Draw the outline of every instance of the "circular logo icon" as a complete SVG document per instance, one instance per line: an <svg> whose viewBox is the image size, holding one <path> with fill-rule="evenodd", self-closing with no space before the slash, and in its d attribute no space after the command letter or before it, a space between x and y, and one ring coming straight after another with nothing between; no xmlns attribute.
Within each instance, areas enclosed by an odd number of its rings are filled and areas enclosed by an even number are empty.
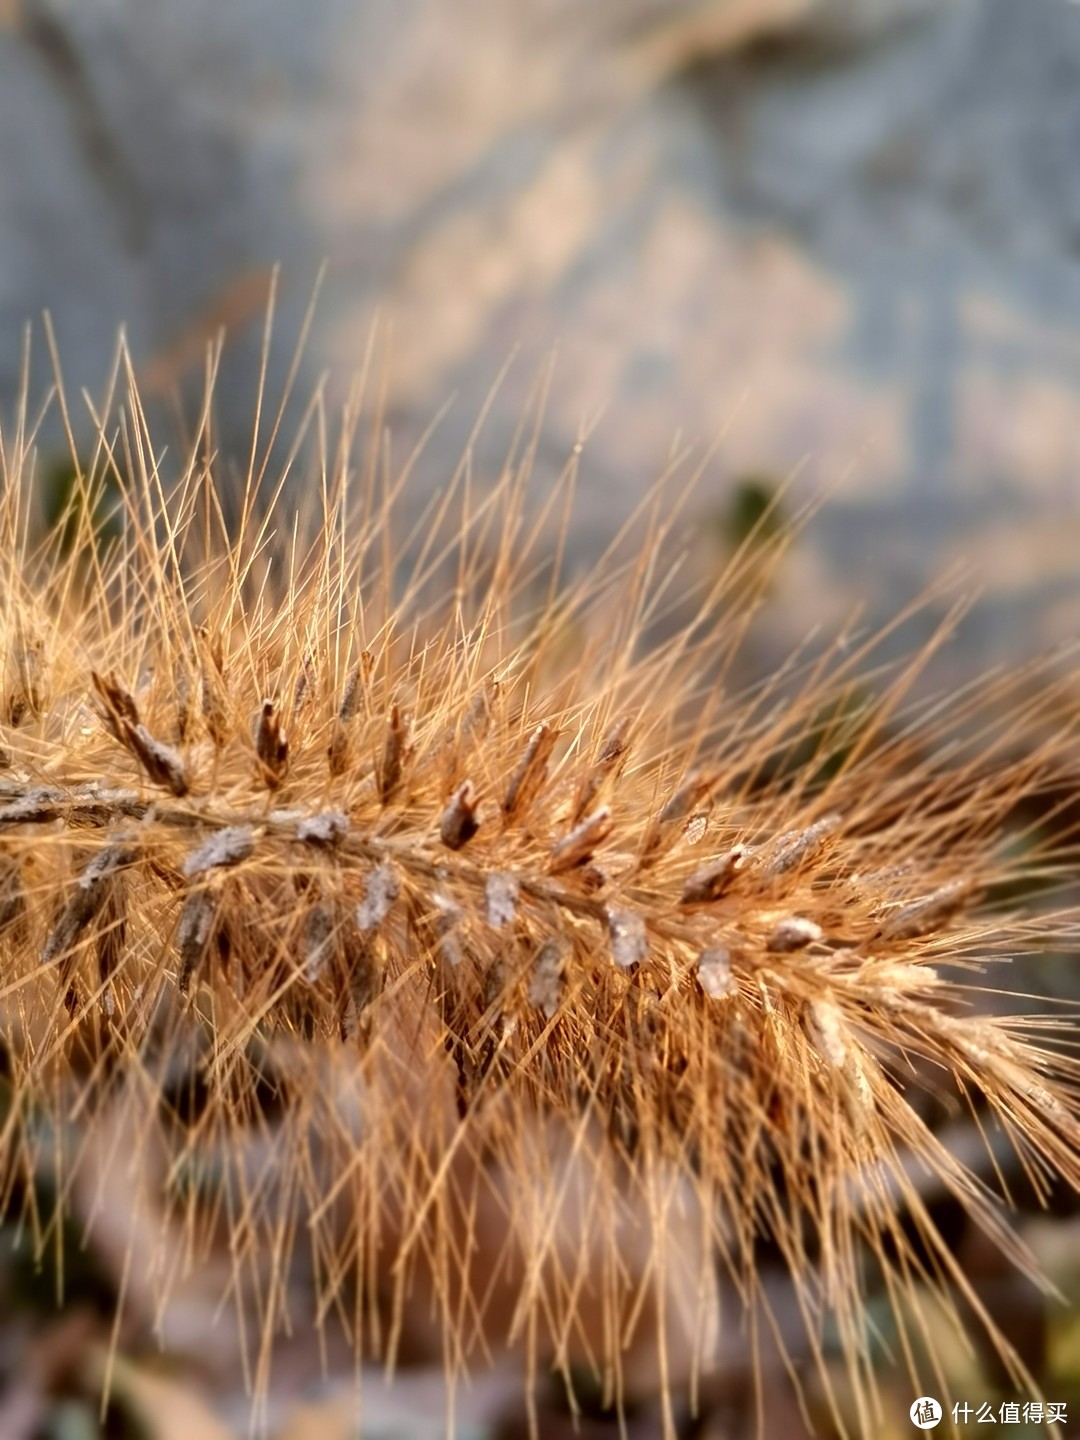
<svg viewBox="0 0 1080 1440"><path fill-rule="evenodd" d="M935 1428L941 1421L943 1417L943 1412L940 1403L933 1397L924 1396L916 1399L912 1404L909 1411L910 1418L913 1425L920 1430L927 1430Z"/></svg>

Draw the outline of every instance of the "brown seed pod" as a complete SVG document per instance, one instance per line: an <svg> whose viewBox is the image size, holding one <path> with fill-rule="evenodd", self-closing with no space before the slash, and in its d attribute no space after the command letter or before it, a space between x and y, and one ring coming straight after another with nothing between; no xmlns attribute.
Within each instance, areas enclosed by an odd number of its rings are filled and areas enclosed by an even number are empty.
<svg viewBox="0 0 1080 1440"><path fill-rule="evenodd" d="M737 846L693 873L683 885L680 901L681 905L708 904L722 898L729 890L745 864L749 852L746 846Z"/></svg>
<svg viewBox="0 0 1080 1440"><path fill-rule="evenodd" d="M30 629L20 616L16 616L7 656L6 701L4 718L7 724L17 728L26 718L36 718L47 709L46 687L47 683L44 639Z"/></svg>
<svg viewBox="0 0 1080 1440"><path fill-rule="evenodd" d="M200 971L208 952L219 910L220 890L216 885L203 884L189 892L181 909L176 944L179 963L177 986L181 995L187 995L192 980Z"/></svg>
<svg viewBox="0 0 1080 1440"><path fill-rule="evenodd" d="M528 991L529 1002L543 1013L547 1020L551 1020L558 1014L562 1000L568 948L559 937L550 937L538 950L534 963Z"/></svg>
<svg viewBox="0 0 1080 1440"><path fill-rule="evenodd" d="M199 657L199 699L202 716L212 742L218 750L226 744L231 730L228 714L226 672L222 635L213 632L206 626L200 626L196 633L197 648Z"/></svg>
<svg viewBox="0 0 1080 1440"><path fill-rule="evenodd" d="M316 679L316 671L314 658L310 651L305 651L294 686L291 716L294 724L303 709L311 702Z"/></svg>
<svg viewBox="0 0 1080 1440"><path fill-rule="evenodd" d="M461 850L479 830L479 821L477 817L477 798L471 782L467 780L456 790L440 816L439 832L442 843L452 850Z"/></svg>
<svg viewBox="0 0 1080 1440"><path fill-rule="evenodd" d="M631 726L628 716L623 716L612 725L603 738L594 763L587 773L579 788L572 814L572 820L575 825L581 821L594 804L603 787L610 777L616 776L625 760L628 751Z"/></svg>
<svg viewBox="0 0 1080 1440"><path fill-rule="evenodd" d="M271 698L265 698L262 703L253 723L253 735L260 777L268 789L275 790L280 786L287 772L289 760L289 744L276 704Z"/></svg>
<svg viewBox="0 0 1080 1440"><path fill-rule="evenodd" d="M133 864L138 857L138 848L129 842L114 842L98 852L81 871L75 888L50 930L41 953L41 964L47 967L58 963L60 987L69 1011L77 1011L81 1002L78 988L73 977L82 951L92 940L98 944L104 980L115 967L114 943L118 938L122 947L122 935L106 942L101 950L104 931L100 923L103 912L113 911L108 923L115 928L124 912L123 900L118 892L122 871Z"/></svg>
<svg viewBox="0 0 1080 1440"><path fill-rule="evenodd" d="M608 807L601 807L578 823L570 833L552 847L549 869L554 875L585 865L591 860L595 850L610 834L612 829L611 813Z"/></svg>
<svg viewBox="0 0 1080 1440"><path fill-rule="evenodd" d="M402 782L404 767L408 751L408 723L398 704L394 702L389 714L381 760L378 769L378 791L383 805L389 804L396 795Z"/></svg>
<svg viewBox="0 0 1080 1440"><path fill-rule="evenodd" d="M508 822L524 814L543 787L547 774L547 763L557 741L559 732L553 727L541 723L532 733L508 784L502 804L504 820Z"/></svg>
<svg viewBox="0 0 1080 1440"><path fill-rule="evenodd" d="M332 778L341 775L348 769L352 756L351 732L375 663L375 658L371 651L364 650L359 661L349 672L343 691L337 715L333 723L328 751L329 767Z"/></svg>
<svg viewBox="0 0 1080 1440"><path fill-rule="evenodd" d="M693 769L662 808L659 815L645 833L640 864L645 869L654 864L662 852L693 817L694 810L709 798L721 781L717 773Z"/></svg>
<svg viewBox="0 0 1080 1440"><path fill-rule="evenodd" d="M92 672L91 678L102 704L99 714L111 734L137 758L153 783L165 786L176 798L188 794L189 782L183 760L179 753L152 735L145 725L140 722L137 706L131 694L114 680Z"/></svg>

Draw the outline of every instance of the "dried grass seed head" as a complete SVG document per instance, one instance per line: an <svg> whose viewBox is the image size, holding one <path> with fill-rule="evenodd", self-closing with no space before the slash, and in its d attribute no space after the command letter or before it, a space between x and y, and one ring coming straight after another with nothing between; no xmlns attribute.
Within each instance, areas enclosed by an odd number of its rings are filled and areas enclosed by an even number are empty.
<svg viewBox="0 0 1080 1440"><path fill-rule="evenodd" d="M789 725L747 695L702 714L701 696L724 648L703 620L654 653L633 653L650 611L646 564L628 573L625 602L613 607L604 577L515 624L528 569L503 538L492 570L479 543L490 507L462 511L453 599L433 609L421 580L391 604L380 556L392 517L376 508L344 547L350 467L343 463L309 548L290 545L303 526L277 525L288 591L273 595L272 516L248 505L240 534L204 542L217 514L202 487L166 495L136 446L118 547L36 565L20 550L4 560L26 576L26 604L1 616L9 727L39 711L40 734L4 737L13 757L0 785L0 1003L20 1104L54 1106L74 1044L98 1010L109 1020L97 1069L69 1068L92 1127L86 1086L122 1085L144 1132L157 1125L168 1072L199 1053L207 1115L185 1146L213 1142L217 1163L239 1184L259 1111L260 1065L271 1054L301 1101L277 1117L292 1177L286 1215L256 1186L234 1242L233 1297L265 1295L262 1239L308 1227L325 1266L319 1316L332 1315L346 1287L395 1295L390 1340L360 1326L356 1347L392 1349L414 1292L438 1313L462 1368L514 1333L529 1336L537 1358L622 1376L620 1344L651 1296L666 1319L652 1332L668 1378L717 1359L673 1344L662 1276L679 1246L642 1221L652 1249L631 1265L625 1215L665 1216L675 1194L713 1250L696 1264L753 1298L761 1232L773 1239L804 1302L832 1310L855 1388L868 1394L875 1379L859 1339L866 1253L885 1269L898 1305L931 1288L954 1313L965 1284L945 1241L927 1222L917 1265L903 1215L910 1161L937 1180L1012 1254L1012 1241L984 1200L994 1165L977 1174L942 1150L916 1105L920 1087L971 1097L1033 1166L1078 1187L1077 1066L1048 1033L971 1010L994 996L971 971L1036 943L1069 947L1070 914L1018 920L977 902L1011 873L997 840L1020 801L1070 765L1074 736L1061 728L1013 759L1017 725L988 698L981 752L952 770L912 758L911 725L854 748L826 777L767 775ZM457 1226L493 1189L501 1197L488 1248ZM0 493L4 536L20 536L29 471ZM0 1139L0 1171L25 1164L32 1149L14 1121ZM1044 848L1017 864L1062 878L1069 852ZM715 1319L715 1287L701 1283L691 1306L706 1333ZM944 746L962 708L930 719L927 747ZM591 1230L573 1216L571 1176L589 1189ZM288 1323L277 1300L255 1308L267 1334ZM161 1230L194 1223L163 1193ZM517 1319L500 1326L492 1297L505 1284ZM586 1344L580 1336L588 1295L605 1297ZM177 716L176 749L155 736L160 716ZM821 708L820 686L797 702L808 725ZM347 1196L352 1218L342 1231L327 1194ZM274 694L291 696L288 740ZM91 1151L80 1141L65 1162L76 1171ZM722 585L703 608L722 619ZM131 694L115 675L146 676ZM33 630L36 608L57 624Z"/></svg>

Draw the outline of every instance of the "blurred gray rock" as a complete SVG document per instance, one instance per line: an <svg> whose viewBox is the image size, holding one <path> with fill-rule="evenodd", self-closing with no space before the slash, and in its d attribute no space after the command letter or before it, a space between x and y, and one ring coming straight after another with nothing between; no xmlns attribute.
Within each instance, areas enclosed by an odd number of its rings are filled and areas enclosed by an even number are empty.
<svg viewBox="0 0 1080 1440"><path fill-rule="evenodd" d="M559 469L581 428L605 411L586 448L574 553L589 555L666 464L675 434L704 441L723 434L698 503L717 513L740 474L797 475L793 495L836 490L779 586L799 607L786 635L868 598L872 620L889 616L942 567L964 555L993 597L964 631L971 663L1075 632L1077 608L1080 298L1080 6L1058 0L633 0L591 6L548 0L505 6L490 0L313 0L308 4L142 0L5 0L0 31L0 416L9 416L18 387L23 322L52 311L69 391L100 391L121 322L138 370L164 416L175 389L194 416L206 342L225 321L231 333L218 394L217 443L227 454L246 455L269 267L283 265L270 395L282 384L320 261L330 261L289 424L326 365L342 397L380 313L394 454L400 461L447 397L457 397L418 468L421 485L446 479L508 354L519 346L476 451L480 474L495 473L553 346L559 346L536 463L541 486ZM31 371L35 391L48 385L48 359L38 342Z"/></svg>

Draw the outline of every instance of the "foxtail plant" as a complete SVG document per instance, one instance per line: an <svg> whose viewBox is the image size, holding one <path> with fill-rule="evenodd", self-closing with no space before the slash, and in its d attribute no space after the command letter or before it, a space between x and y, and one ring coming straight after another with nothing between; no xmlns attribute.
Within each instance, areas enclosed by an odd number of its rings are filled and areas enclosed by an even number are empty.
<svg viewBox="0 0 1080 1440"><path fill-rule="evenodd" d="M1037 1194L1080 1181L1075 1066L1067 1024L994 1013L1000 989L985 967L1020 952L1068 948L1070 912L1008 913L996 898L1019 876L1062 882L1070 857L1064 845L1004 844L1008 823L1065 768L1075 737L1043 723L1053 686L1005 679L911 714L902 702L924 656L878 680L878 699L827 711L872 651L838 649L738 695L727 682L760 565L749 552L697 593L660 645L644 646L670 605L674 483L657 490L630 560L617 549L582 583L564 585L523 522L520 461L479 499L461 473L407 530L379 451L354 475L353 412L333 447L316 424L315 504L297 519L253 461L229 527L205 423L174 480L166 485L125 357L126 403L98 419L98 441L59 527L35 533L33 439L23 417L2 436L0 1003L9 1080L0 1138L0 1199L22 1203L38 1246L55 1243L55 1218L34 1208L33 1178L50 1167L63 1208L109 1142L109 1162L185 1243L137 1252L127 1290L153 1289L160 1319L171 1286L227 1235L229 1302L256 1319L252 1387L264 1387L274 1333L299 1322L287 1277L302 1250L312 1282L312 1324L343 1326L360 1356L394 1361L412 1326L429 1327L452 1377L513 1345L537 1371L591 1372L612 1405L647 1384L665 1398L697 1386L742 1342L754 1368L768 1346L817 1362L819 1391L833 1402L826 1339L843 1353L858 1430L872 1434L875 1392L864 1297L881 1286L894 1308L898 1350L920 1394L918 1329L929 1304L995 1326L932 1220L929 1189L952 1195L1021 1268L1031 1265L991 1184L1007 1140ZM928 1097L975 1115L992 1163L958 1158L929 1122ZM763 1243L782 1256L802 1322L798 1339L779 1322L758 1270ZM997 1336L1018 1387L1033 1382Z"/></svg>

